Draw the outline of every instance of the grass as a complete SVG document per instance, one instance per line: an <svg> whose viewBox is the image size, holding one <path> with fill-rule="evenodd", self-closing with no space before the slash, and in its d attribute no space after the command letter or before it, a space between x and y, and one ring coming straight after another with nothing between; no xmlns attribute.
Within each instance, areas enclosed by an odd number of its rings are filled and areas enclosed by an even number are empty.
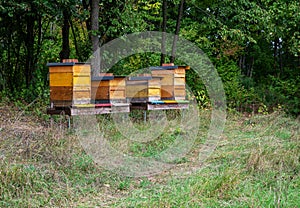
<svg viewBox="0 0 300 208"><path fill-rule="evenodd" d="M267 115L255 115L249 118L237 113L229 113L223 136L215 150L200 168L197 159L199 147L204 143L210 116L210 111L200 111L200 125L197 139L194 144L192 151L175 162L175 166L169 170L153 176L134 178L119 175L112 171L105 170L96 164L90 156L86 154L74 132L66 128L67 122L61 117L55 118L54 126L50 128L48 117L41 112L45 106L38 103L29 106L17 106L6 101L1 101L0 109L0 207L300 207L300 125L298 120L288 117L283 112L277 112ZM114 120L107 116L98 116L101 129L110 140L112 146L125 154L143 157L154 157L160 152L164 150L178 138L182 139L189 135L177 120L178 116L172 114L167 116L168 125L164 126L164 130L157 139L144 142L136 141L130 141L120 133L115 124ZM149 126L140 118L132 123L139 132L149 133ZM195 170L186 173L181 170Z"/></svg>

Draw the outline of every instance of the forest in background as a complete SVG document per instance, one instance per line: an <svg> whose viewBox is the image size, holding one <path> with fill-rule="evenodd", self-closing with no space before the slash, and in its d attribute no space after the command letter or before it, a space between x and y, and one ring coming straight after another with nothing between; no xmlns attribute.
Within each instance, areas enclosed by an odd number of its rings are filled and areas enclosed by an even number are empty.
<svg viewBox="0 0 300 208"><path fill-rule="evenodd" d="M281 0L238 0L234 1L228 0L199 1L193 0L180 1L176 0L153 1L149 0L13 0L0 0L0 98L21 99L29 103L37 97L42 97L49 101L48 69L45 63L52 62L59 62L65 58L76 58L80 61L86 61L91 55L96 43L101 46L110 41L121 36L135 32L163 30L163 3L167 3L166 12L166 32L175 34L180 5L184 1L179 35L195 44L207 54L215 66L223 82L229 108L250 112L268 113L274 108L282 108L296 116L300 114L300 4L298 0L285 1ZM160 65L161 54L148 54L136 54L119 62L111 71L117 74L128 74L138 69ZM187 84L192 90L202 107L209 107L209 97L199 77L191 69L187 78ZM175 64L180 64L180 60L175 59ZM169 62L171 58L167 57L165 62Z"/></svg>

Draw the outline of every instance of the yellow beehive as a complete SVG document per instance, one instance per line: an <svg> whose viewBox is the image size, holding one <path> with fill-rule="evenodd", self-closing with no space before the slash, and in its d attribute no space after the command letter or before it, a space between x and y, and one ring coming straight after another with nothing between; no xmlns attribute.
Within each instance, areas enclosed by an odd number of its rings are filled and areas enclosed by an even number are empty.
<svg viewBox="0 0 300 208"><path fill-rule="evenodd" d="M49 67L50 97L50 101L53 106L62 107L67 107L72 105L83 104L90 104L91 89L90 65L87 65L79 63L75 63L50 63L46 65Z"/></svg>
<svg viewBox="0 0 300 208"><path fill-rule="evenodd" d="M166 67L155 67L151 68L152 70L152 75L155 76L159 76L162 78L161 81L161 99L174 99L174 66L170 66Z"/></svg>
<svg viewBox="0 0 300 208"><path fill-rule="evenodd" d="M91 94L91 98L94 103L109 103L110 99L110 81L114 79L114 77L112 73L108 73L110 74L100 74L100 76L96 77L92 77L91 86L92 84Z"/></svg>
<svg viewBox="0 0 300 208"><path fill-rule="evenodd" d="M126 102L126 96L125 89L126 85L125 76L114 76L114 79L110 80L109 85L110 86L109 93L110 100L113 102Z"/></svg>
<svg viewBox="0 0 300 208"><path fill-rule="evenodd" d="M161 84L161 99L164 100L185 100L186 93L185 92L185 70L189 69L189 67L187 66L179 66L167 65L169 66L152 67L150 68L153 76L160 76L162 77Z"/></svg>
<svg viewBox="0 0 300 208"><path fill-rule="evenodd" d="M134 101L147 101L160 100L161 98L161 77L153 77L149 74L145 74L135 77L128 77L126 81L126 96L129 100Z"/></svg>

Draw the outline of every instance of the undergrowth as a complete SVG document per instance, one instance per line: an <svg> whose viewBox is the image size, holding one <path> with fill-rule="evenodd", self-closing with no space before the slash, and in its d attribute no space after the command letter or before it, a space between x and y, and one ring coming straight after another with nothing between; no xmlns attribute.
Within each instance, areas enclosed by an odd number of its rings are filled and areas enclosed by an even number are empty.
<svg viewBox="0 0 300 208"><path fill-rule="evenodd" d="M289 117L279 111L266 115L245 116L232 112L228 115L226 127L217 147L210 157L202 164L198 164L197 157L201 146L205 140L209 123L210 111L200 111L201 121L197 138L192 149L182 160L175 161L175 165L172 169L153 176L134 178L118 175L114 172L103 169L84 151L73 129L68 129L66 120L61 116L55 116L53 126L50 126L49 118L44 112L45 106L39 100L29 106L25 104L2 101L0 107L0 207L300 207L300 201L299 189L300 185L300 128L299 121ZM112 146L127 154L143 157L153 157L166 148L176 139L188 133L176 122L177 114L167 118L171 124L165 127L163 132L158 139L142 143L138 141L128 142L116 127L113 119L108 116L98 116L100 128L110 140ZM149 126L141 120L132 122L137 129L147 132ZM183 168L197 170L181 174Z"/></svg>

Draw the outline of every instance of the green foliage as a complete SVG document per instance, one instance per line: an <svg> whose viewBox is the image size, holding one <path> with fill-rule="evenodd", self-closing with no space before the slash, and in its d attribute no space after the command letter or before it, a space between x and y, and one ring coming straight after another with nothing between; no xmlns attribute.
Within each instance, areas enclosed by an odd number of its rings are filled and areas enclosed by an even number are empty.
<svg viewBox="0 0 300 208"><path fill-rule="evenodd" d="M228 0L200 1L190 0L185 2L184 12L181 23L180 36L192 42L205 52L216 67L223 81L230 108L235 108L255 103L270 108L279 104L295 115L299 114L299 79L299 31L298 27L300 20L299 1L254 1L244 0L232 1ZM48 100L47 62L58 62L62 44L61 28L63 23L63 11L67 10L70 14L70 58L77 58L81 61L87 61L91 54L90 34L98 34L100 38L100 46L123 35L141 31L161 31L162 17L162 3L158 1L141 0L111 1L100 0L99 31L90 31L90 1L80 1L76 0L58 1L39 0L29 1L25 0L11 1L3 0L0 6L0 66L0 90L2 94L29 102L40 96ZM160 63L160 54L140 53L119 61L110 71L116 74L125 75ZM190 73L187 77L187 83L194 96L203 107L210 107L209 97L203 84L195 74ZM168 0L167 21L167 33L174 33L176 23L179 0ZM111 61L103 53L104 61Z"/></svg>
<svg viewBox="0 0 300 208"><path fill-rule="evenodd" d="M274 106L274 104L279 104L284 107L287 111L288 112L294 115L298 115L300 112L300 93L299 95L300 89L300 81L299 77L295 78L286 79L284 80L273 76L269 76L268 79L268 85L266 86L261 86L261 88L257 88L258 92L259 93L260 93L263 98L263 102L267 104L269 106Z"/></svg>

